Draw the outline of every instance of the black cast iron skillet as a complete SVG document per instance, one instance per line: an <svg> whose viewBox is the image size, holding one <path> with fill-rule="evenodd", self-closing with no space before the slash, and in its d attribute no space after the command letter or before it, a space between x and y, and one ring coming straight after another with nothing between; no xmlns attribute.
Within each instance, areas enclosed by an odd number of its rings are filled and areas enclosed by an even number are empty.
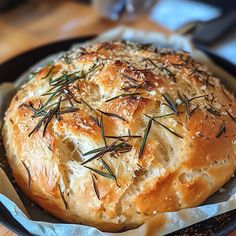
<svg viewBox="0 0 236 236"><path fill-rule="evenodd" d="M31 50L17 56L7 61L0 65L0 82L4 82L8 81L10 82L14 81L31 66L49 55L62 51L68 50L73 44L83 42L91 39L95 36L89 36L83 37L70 39L53 43L48 44ZM173 233L169 236L192 235L210 235L223 236L228 234L234 230L236 230L236 209L227 213L221 215L199 223ZM0 223L4 225L8 228L14 232L19 235L26 236L30 235L30 233L26 231L24 227L17 222L3 205L0 202ZM214 62L220 66L225 70L231 74L236 77L236 66L222 58L209 51L205 48L201 48Z"/></svg>

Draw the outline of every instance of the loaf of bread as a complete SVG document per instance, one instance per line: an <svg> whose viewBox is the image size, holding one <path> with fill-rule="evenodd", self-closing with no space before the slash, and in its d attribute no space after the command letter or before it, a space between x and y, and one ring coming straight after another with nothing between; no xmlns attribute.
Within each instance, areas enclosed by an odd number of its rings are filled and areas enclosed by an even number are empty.
<svg viewBox="0 0 236 236"><path fill-rule="evenodd" d="M49 64L32 73L30 81L21 88L14 97L6 114L3 130L3 135L8 161L17 183L29 198L51 214L65 221L93 226L104 231L116 232L120 230L135 228L144 223L160 212L168 212L199 205L220 188L232 177L236 168L236 104L234 96L210 73L202 66L193 60L187 52L158 49L150 45L142 45L123 41L121 42L106 42L82 47L66 53Z"/></svg>

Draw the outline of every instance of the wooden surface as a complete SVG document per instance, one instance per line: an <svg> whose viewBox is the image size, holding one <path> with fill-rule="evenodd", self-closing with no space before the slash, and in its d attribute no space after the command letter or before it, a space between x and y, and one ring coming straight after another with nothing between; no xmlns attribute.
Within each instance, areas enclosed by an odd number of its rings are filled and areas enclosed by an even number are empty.
<svg viewBox="0 0 236 236"><path fill-rule="evenodd" d="M0 235L3 236L16 236L16 234L12 232L3 226L0 225Z"/></svg>
<svg viewBox="0 0 236 236"><path fill-rule="evenodd" d="M124 25L136 28L155 31L160 31L168 34L170 32L162 27L153 22L144 15L134 19L128 19L125 17L116 22L111 21L103 18L91 7L87 5L83 5L72 1L60 1L56 0L50 1L40 0L21 5L13 10L1 14L0 19L0 63L20 53L35 47L58 40L87 35L98 34L119 25ZM10 236L17 235L0 225L0 236ZM236 236L236 232L230 235L231 236Z"/></svg>
<svg viewBox="0 0 236 236"><path fill-rule="evenodd" d="M34 47L58 40L79 36L98 34L118 25L125 25L137 28L142 28L148 30L167 32L168 31L150 20L145 16L141 16L134 20L122 19L117 22L107 20L99 16L95 9L88 5L84 5L71 1L60 1L56 0L50 1L41 0L39 1L34 1L20 6L8 12L1 14L0 19L0 63L22 52Z"/></svg>

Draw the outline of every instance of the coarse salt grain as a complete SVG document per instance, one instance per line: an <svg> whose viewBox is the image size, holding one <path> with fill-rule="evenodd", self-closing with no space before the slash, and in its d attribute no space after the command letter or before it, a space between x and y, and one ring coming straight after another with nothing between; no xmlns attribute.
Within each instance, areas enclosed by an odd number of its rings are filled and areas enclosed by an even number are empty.
<svg viewBox="0 0 236 236"><path fill-rule="evenodd" d="M224 188L220 188L219 192L221 193L226 191L225 190Z"/></svg>

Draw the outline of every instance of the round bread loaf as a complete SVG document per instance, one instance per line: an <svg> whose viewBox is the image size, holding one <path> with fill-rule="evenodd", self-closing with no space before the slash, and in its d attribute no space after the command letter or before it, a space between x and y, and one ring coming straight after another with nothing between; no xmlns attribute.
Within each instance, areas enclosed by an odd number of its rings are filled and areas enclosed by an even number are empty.
<svg viewBox="0 0 236 236"><path fill-rule="evenodd" d="M68 52L51 63L31 74L31 80L21 88L14 97L6 114L3 135L8 161L18 184L27 196L53 215L66 221L94 226L102 230L114 232L125 228L130 229L141 225L160 212L168 212L199 205L232 177L236 168L236 106L235 99L214 76L198 63L193 60L187 52L179 51L160 50L150 45L143 45L126 42L106 42L84 47Z"/></svg>

